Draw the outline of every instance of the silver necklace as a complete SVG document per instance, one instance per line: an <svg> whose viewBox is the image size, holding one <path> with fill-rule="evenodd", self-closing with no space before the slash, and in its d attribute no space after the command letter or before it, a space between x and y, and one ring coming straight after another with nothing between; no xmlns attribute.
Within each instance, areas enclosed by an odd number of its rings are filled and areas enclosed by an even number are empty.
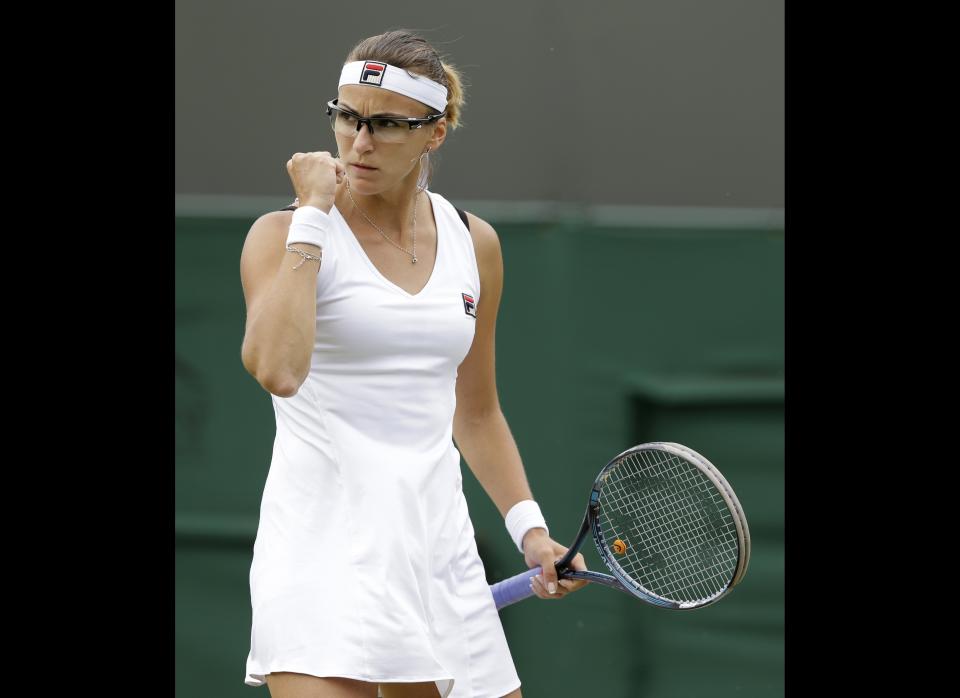
<svg viewBox="0 0 960 698"><path fill-rule="evenodd" d="M418 261L416 254L416 222L417 208L416 203L417 197L422 190L417 189L414 196L413 217L413 250L412 252L404 248L394 241L375 223L366 214L359 206L352 196L349 179L347 177L346 182L348 195L356 209L357 209L370 225L374 227L388 242L412 257L411 263L414 264Z"/></svg>

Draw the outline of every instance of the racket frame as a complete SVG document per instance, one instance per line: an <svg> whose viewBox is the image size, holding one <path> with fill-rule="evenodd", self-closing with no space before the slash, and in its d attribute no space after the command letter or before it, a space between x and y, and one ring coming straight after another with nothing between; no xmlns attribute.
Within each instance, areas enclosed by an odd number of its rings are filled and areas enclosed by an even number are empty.
<svg viewBox="0 0 960 698"><path fill-rule="evenodd" d="M750 552L750 536L743 510L733 490L720 472L702 455L683 445L671 442L650 442L632 447L614 457L599 473L592 490L588 515L596 547L604 563L624 590L653 605L676 610L691 610L711 605L729 593L743 577L749 562ZM637 584L621 567L614 553L604 539L599 516L599 497L603 484L614 468L631 455L646 450L658 450L675 455L692 463L708 478L720 494L731 513L737 531L738 543L738 561L730 581L712 596L692 602L679 602L664 598Z"/></svg>

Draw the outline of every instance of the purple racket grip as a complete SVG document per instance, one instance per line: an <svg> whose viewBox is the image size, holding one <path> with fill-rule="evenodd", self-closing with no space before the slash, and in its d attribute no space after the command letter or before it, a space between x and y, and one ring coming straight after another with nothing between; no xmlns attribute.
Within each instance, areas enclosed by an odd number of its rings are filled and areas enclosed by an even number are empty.
<svg viewBox="0 0 960 698"><path fill-rule="evenodd" d="M494 598L497 610L534 595L533 591L530 587L532 578L542 573L542 568L538 566L490 586Z"/></svg>

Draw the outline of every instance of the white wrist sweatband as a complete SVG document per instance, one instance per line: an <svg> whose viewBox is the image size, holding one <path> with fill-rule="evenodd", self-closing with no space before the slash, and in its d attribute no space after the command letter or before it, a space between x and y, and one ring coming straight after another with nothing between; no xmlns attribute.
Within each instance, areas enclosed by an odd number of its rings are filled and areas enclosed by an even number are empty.
<svg viewBox="0 0 960 698"><path fill-rule="evenodd" d="M328 214L313 206L300 206L294 211L286 242L287 246L293 243L306 243L325 248L333 224Z"/></svg>
<svg viewBox="0 0 960 698"><path fill-rule="evenodd" d="M511 507L505 518L505 524L508 531L519 551L523 552L522 542L525 534L532 528L543 528L549 533L547 526L538 504L532 500L522 500Z"/></svg>

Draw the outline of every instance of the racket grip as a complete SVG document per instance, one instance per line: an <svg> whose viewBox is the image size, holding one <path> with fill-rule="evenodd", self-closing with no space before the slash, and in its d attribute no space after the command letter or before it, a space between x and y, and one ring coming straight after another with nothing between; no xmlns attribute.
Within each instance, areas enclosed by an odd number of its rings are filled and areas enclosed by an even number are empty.
<svg viewBox="0 0 960 698"><path fill-rule="evenodd" d="M534 595L533 591L530 586L532 578L542 573L542 568L538 566L527 570L510 578L498 582L490 587L496 606L497 610Z"/></svg>

